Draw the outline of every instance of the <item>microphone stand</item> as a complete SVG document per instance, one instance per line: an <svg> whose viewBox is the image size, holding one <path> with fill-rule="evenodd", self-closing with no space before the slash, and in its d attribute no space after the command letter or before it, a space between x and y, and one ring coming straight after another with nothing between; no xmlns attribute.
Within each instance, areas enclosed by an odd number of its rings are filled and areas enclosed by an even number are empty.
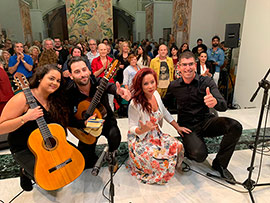
<svg viewBox="0 0 270 203"><path fill-rule="evenodd" d="M255 201L253 196L252 191L256 186L265 186L270 185L270 183L266 183L258 184L254 181L251 179L253 170L254 170L254 164L257 147L259 139L259 135L261 127L262 119L263 121L264 108L265 108L268 97L268 92L270 88L270 82L267 80L266 79L270 72L270 67L264 78L259 82L259 86L250 100L251 103L255 98L258 92L261 87L264 89L264 93L262 101L261 109L258 124L253 151L253 152L250 165L247 169L249 172L247 180L244 181L243 185L248 191L252 202L254 203ZM268 108L269 108L270 103L270 99L269 101Z"/></svg>
<svg viewBox="0 0 270 203"><path fill-rule="evenodd" d="M116 160L115 159L115 151L113 152L108 152L108 158L107 156L109 166L110 176L110 186L109 190L110 198L111 203L114 203L114 194L115 196L114 187L113 179L114 173L114 168Z"/></svg>
<svg viewBox="0 0 270 203"><path fill-rule="evenodd" d="M265 186L270 185L270 183L263 183L259 184L255 183L255 181L251 179L253 170L254 170L254 165L255 157L257 149L259 139L259 135L261 128L262 121L263 119L264 109L266 105L268 97L268 92L270 88L270 82L267 80L266 79L270 72L270 67L264 78L259 82L259 86L255 92L250 100L251 103L255 98L260 88L263 88L264 89L264 93L262 101L261 109L258 124L256 134L253 151L250 166L246 169L249 171L248 178L242 183L236 181L233 183L241 185L248 190L252 203L255 203L254 196L253 198L252 190L257 186ZM214 175L210 173L205 174L210 177L212 177L227 181L228 182L226 178L223 178L219 176ZM270 104L270 100L269 99L268 108L269 109Z"/></svg>

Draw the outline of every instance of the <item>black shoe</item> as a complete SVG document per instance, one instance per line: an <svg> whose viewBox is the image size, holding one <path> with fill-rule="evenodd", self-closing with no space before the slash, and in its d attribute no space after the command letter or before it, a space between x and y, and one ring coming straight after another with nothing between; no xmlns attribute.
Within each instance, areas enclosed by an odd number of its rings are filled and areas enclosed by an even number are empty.
<svg viewBox="0 0 270 203"><path fill-rule="evenodd" d="M20 185L23 190L27 191L31 191L33 188L31 179L28 178L24 173L22 167L20 170Z"/></svg>
<svg viewBox="0 0 270 203"><path fill-rule="evenodd" d="M221 177L227 180L225 181L227 182L234 185L236 182L236 181L232 174L228 169L224 168L219 164L215 162L215 159L212 164L212 168L220 173Z"/></svg>

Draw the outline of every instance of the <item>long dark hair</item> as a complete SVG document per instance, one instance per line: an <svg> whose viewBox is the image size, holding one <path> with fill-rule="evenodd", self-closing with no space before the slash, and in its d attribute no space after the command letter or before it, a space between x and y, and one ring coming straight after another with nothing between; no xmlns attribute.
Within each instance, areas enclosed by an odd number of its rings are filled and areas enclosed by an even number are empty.
<svg viewBox="0 0 270 203"><path fill-rule="evenodd" d="M188 43L183 43L179 49L180 54L186 51L189 51L189 47ZM182 50L182 49L184 45L187 45L187 49L183 51Z"/></svg>
<svg viewBox="0 0 270 203"><path fill-rule="evenodd" d="M137 72L133 79L131 88L132 98L134 101L134 102L136 105L141 104L143 111L145 111L149 113L150 114L152 113L151 108L152 110L152 107L145 95L143 91L142 84L143 79L146 75L151 74L153 75L157 86L157 74L152 69L148 68L143 68Z"/></svg>
<svg viewBox="0 0 270 203"><path fill-rule="evenodd" d="M75 49L77 49L81 52L81 56L84 56L84 54L82 50L79 46L76 46L72 48L71 53L70 55L73 56L73 53Z"/></svg>
<svg viewBox="0 0 270 203"><path fill-rule="evenodd" d="M141 59L139 58L142 57L143 59L143 63L141 63L145 66L148 66L148 57L146 56L148 56L145 49L141 44L136 50L136 53L135 53L137 56L137 60ZM138 54L138 48L141 47L143 52L142 55L143 56L139 55Z"/></svg>
<svg viewBox="0 0 270 203"><path fill-rule="evenodd" d="M63 93L64 87L64 81L63 76L61 71L56 65L48 64L43 66L36 69L36 71L30 80L30 88L37 88L39 85L41 79L48 73L52 70L57 70L61 75L61 80L59 88L53 93L48 96L49 113L55 121L61 124L62 126L67 127L68 123L68 119L69 111L66 103L66 99L64 97L64 91Z"/></svg>
<svg viewBox="0 0 270 203"><path fill-rule="evenodd" d="M172 57L172 49L178 50L177 51L177 56L179 59L179 51L178 47L174 44L173 43L170 49L170 55L168 56Z"/></svg>

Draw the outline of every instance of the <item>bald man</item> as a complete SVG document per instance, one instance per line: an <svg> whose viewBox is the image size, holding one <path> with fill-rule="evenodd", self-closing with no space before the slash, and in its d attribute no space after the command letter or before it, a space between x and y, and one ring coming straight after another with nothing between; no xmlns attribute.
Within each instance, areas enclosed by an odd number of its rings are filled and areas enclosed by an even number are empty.
<svg viewBox="0 0 270 203"><path fill-rule="evenodd" d="M174 80L174 67L172 58L171 58L167 56L168 52L168 49L166 45L162 44L159 47L158 53L158 57L155 58L151 60L150 66L157 74L158 84L157 89L162 99L166 94L166 92L170 82Z"/></svg>
<svg viewBox="0 0 270 203"><path fill-rule="evenodd" d="M107 55L108 53L106 44L102 43L99 43L97 51L98 49L99 56L96 58L94 58L91 64L92 69L94 77L104 77L106 71L110 63L112 62L113 58L112 58ZM114 95L110 94L108 94L109 102L110 106L112 109L113 112L114 110L114 105L113 101L114 99ZM115 83L113 78L112 77L108 82Z"/></svg>

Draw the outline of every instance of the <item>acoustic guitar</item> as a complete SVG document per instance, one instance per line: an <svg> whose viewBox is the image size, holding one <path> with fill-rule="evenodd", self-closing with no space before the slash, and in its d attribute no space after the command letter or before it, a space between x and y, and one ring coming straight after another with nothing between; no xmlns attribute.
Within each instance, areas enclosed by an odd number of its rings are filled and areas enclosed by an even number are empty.
<svg viewBox="0 0 270 203"><path fill-rule="evenodd" d="M35 181L40 187L46 190L56 190L70 183L80 176L84 169L85 163L83 155L74 147L67 142L66 137L65 131L61 125L55 123L51 124L47 124L44 117L39 117L36 121L39 128L35 129L30 135L28 139L28 146L30 150L31 150L35 157L34 175ZM38 106L36 101L29 87L29 84L25 76L21 73L16 72L14 76L15 81L17 85L21 87L26 97L26 99L31 109L32 109Z"/></svg>
<svg viewBox="0 0 270 203"><path fill-rule="evenodd" d="M120 63L118 60L114 60L110 65L108 69L110 69L109 70L101 80L96 92L93 98L89 98L85 100L82 101L78 104L77 111L75 114L75 118L79 120L85 120L87 119L94 114L97 114L96 118L102 119L102 118L106 117L106 110L104 106L100 104L100 100L105 90L109 80L112 78L118 69ZM78 128L68 127L71 133L81 141L86 144L93 144L96 140L96 139L101 133L103 128L102 124L100 128L89 128L89 127L81 129Z"/></svg>

